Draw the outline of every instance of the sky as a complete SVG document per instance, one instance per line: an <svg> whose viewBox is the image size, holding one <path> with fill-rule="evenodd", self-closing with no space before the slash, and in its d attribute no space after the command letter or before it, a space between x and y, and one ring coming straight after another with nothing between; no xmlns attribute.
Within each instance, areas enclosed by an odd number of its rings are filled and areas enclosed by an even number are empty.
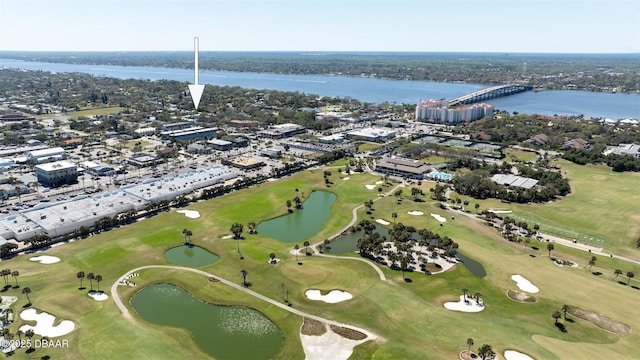
<svg viewBox="0 0 640 360"><path fill-rule="evenodd" d="M193 50L193 37L199 37L200 51L366 51L555 53L640 53L640 0L286 0L0 0L0 50L53 51L182 51Z"/></svg>

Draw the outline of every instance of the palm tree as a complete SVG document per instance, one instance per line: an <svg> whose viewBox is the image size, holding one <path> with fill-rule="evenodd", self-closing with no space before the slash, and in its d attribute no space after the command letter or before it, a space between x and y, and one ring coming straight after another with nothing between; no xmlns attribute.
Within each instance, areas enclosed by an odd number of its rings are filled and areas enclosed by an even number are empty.
<svg viewBox="0 0 640 360"><path fill-rule="evenodd" d="M476 300L476 304L479 305L480 305L481 297L481 293L479 292L475 292L473 295L473 296Z"/></svg>
<svg viewBox="0 0 640 360"><path fill-rule="evenodd" d="M32 330L34 329L30 329L25 332L24 333L25 336L30 340L35 334L36 333ZM34 348L31 346L32 342L31 341L28 342L31 350L32 349Z"/></svg>
<svg viewBox="0 0 640 360"><path fill-rule="evenodd" d="M495 354L495 353L492 349L491 345L485 344L483 344L478 350L478 355L480 356L482 360L490 359L494 358Z"/></svg>
<svg viewBox="0 0 640 360"><path fill-rule="evenodd" d="M555 320L555 324L559 323L558 322L558 320L561 316L560 312L556 310L557 311L553 311L552 316Z"/></svg>
<svg viewBox="0 0 640 360"><path fill-rule="evenodd" d="M466 343L468 346L468 351L470 351L470 347L474 345L474 340L472 338L468 338L466 342Z"/></svg>
<svg viewBox="0 0 640 360"><path fill-rule="evenodd" d="M634 277L636 275L632 272L630 271L626 273L627 278L628 276L628 281L627 285L629 285L630 281L630 279Z"/></svg>
<svg viewBox="0 0 640 360"><path fill-rule="evenodd" d="M19 185L14 188L15 191L17 196L18 196L18 203L21 203L21 199L22 187Z"/></svg>
<svg viewBox="0 0 640 360"><path fill-rule="evenodd" d="M551 243L550 242L547 246L547 249L549 253L549 258L550 256L550 254L553 249L554 251L554 245Z"/></svg>
<svg viewBox="0 0 640 360"><path fill-rule="evenodd" d="M9 269L3 269L0 273L1 276L2 274L5 284L5 286L8 286L8 276L11 275L11 270Z"/></svg>
<svg viewBox="0 0 640 360"><path fill-rule="evenodd" d="M272 251L269 255L270 261L270 263L274 263L276 256L277 255L273 252Z"/></svg>
<svg viewBox="0 0 640 360"><path fill-rule="evenodd" d="M99 285L99 284L102 280L102 276L98 274L98 275L95 276L95 280L97 283L97 291L100 292Z"/></svg>
<svg viewBox="0 0 640 360"><path fill-rule="evenodd" d="M91 273L86 274L86 278L90 281L90 290L93 291L92 284L92 280L96 279L95 278L95 277L94 273L90 272Z"/></svg>
<svg viewBox="0 0 640 360"><path fill-rule="evenodd" d="M79 280L80 278L80 289L85 289L82 287L82 283L84 276L85 278L85 273L83 271L79 271L76 275Z"/></svg>
<svg viewBox="0 0 640 360"><path fill-rule="evenodd" d="M614 273L615 275L614 279L616 278L623 273L622 270L618 269L615 269Z"/></svg>
<svg viewBox="0 0 640 360"><path fill-rule="evenodd" d="M29 304L31 304L31 299L30 301L29 295L31 292L31 291L30 287L26 287L22 289L22 294L23 294L27 297L28 303Z"/></svg>
<svg viewBox="0 0 640 360"><path fill-rule="evenodd" d="M13 271L11 274L12 277L14 277L16 283L15 288L18 288L19 286L18 281L17 279L19 275L19 271Z"/></svg>
<svg viewBox="0 0 640 360"><path fill-rule="evenodd" d="M288 211L288 212L292 212L291 208L292 204L291 200L286 200L286 204Z"/></svg>
<svg viewBox="0 0 640 360"><path fill-rule="evenodd" d="M595 265L597 258L596 256L592 256L588 264L589 266L589 272L594 264Z"/></svg>
<svg viewBox="0 0 640 360"><path fill-rule="evenodd" d="M566 321L566 314L569 309L569 306L565 304L563 306L562 304L561 310L562 310L564 314L564 318Z"/></svg>
<svg viewBox="0 0 640 360"><path fill-rule="evenodd" d="M300 263L298 261L298 254L299 246L297 243L294 247L295 250L296 262Z"/></svg>
<svg viewBox="0 0 640 360"><path fill-rule="evenodd" d="M461 290L463 293L463 298L465 302L467 301L466 294L467 296L468 289L466 288L462 288Z"/></svg>
<svg viewBox="0 0 640 360"><path fill-rule="evenodd" d="M310 245L309 241L304 241L303 245L305 246L305 254L306 254L310 253L308 251L308 246Z"/></svg>
<svg viewBox="0 0 640 360"><path fill-rule="evenodd" d="M243 278L243 284L246 288L247 285L246 278L248 274L248 271L244 269L243 269L240 271Z"/></svg>
<svg viewBox="0 0 640 360"><path fill-rule="evenodd" d="M395 226L396 220L396 219L398 215L395 211L394 213L393 211L392 216L394 224Z"/></svg>
<svg viewBox="0 0 640 360"><path fill-rule="evenodd" d="M256 233L256 229L257 225L255 222L252 221L247 224L249 234L254 234Z"/></svg>
<svg viewBox="0 0 640 360"><path fill-rule="evenodd" d="M240 239L242 235L243 229L243 225L239 223L235 222L237 223L232 224L230 230L233 234L235 239Z"/></svg>

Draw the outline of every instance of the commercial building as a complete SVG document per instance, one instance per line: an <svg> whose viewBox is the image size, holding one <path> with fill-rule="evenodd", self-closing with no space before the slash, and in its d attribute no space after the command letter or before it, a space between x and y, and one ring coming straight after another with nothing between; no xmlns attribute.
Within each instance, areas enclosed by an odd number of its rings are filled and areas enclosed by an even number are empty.
<svg viewBox="0 0 640 360"><path fill-rule="evenodd" d="M66 155L65 150L61 147L55 147L53 148L48 148L40 150L33 150L27 152L27 158L31 163L36 164L62 160L66 159Z"/></svg>
<svg viewBox="0 0 640 360"><path fill-rule="evenodd" d="M274 148L265 148L260 150L260 155L266 156L272 158L280 158L281 156L281 150Z"/></svg>
<svg viewBox="0 0 640 360"><path fill-rule="evenodd" d="M216 150L223 151L231 150L233 148L234 144L233 142L224 140L216 139L212 139L207 141L207 144L212 148Z"/></svg>
<svg viewBox="0 0 640 360"><path fill-rule="evenodd" d="M377 141L385 141L394 138L397 134L395 130L386 128L371 127L369 128L364 128L351 131L347 132L346 135L348 139L359 138L368 141L376 142Z"/></svg>
<svg viewBox="0 0 640 360"><path fill-rule="evenodd" d="M58 187L62 185L77 183L77 179L78 173L76 165L70 162L62 160L57 162L41 164L35 166L35 171L38 182L47 187Z"/></svg>
<svg viewBox="0 0 640 360"><path fill-rule="evenodd" d="M246 170L258 168L266 165L262 160L246 157L241 156L228 159L222 159L221 162L224 165L232 166L239 169Z"/></svg>
<svg viewBox="0 0 640 360"><path fill-rule="evenodd" d="M158 162L158 158L157 157L150 154L139 154L129 158L126 160L128 164L138 167L148 167L153 165L157 163Z"/></svg>
<svg viewBox="0 0 640 360"><path fill-rule="evenodd" d="M99 161L86 161L81 164L82 168L89 173L93 175L100 176L104 176L112 174L116 171L114 168L106 164Z"/></svg>
<svg viewBox="0 0 640 360"><path fill-rule="evenodd" d="M81 195L72 199L58 202L42 203L33 208L28 209L16 215L0 218L0 242L4 239L15 239L20 242L40 234L46 234L52 237L56 237L73 232L83 226L91 227L102 217L113 217L118 214L131 210L140 211L151 203L166 200L172 200L182 195L193 193L195 190L223 183L238 176L237 172L230 168L222 166L213 166L172 177L155 179L147 179L143 183L124 186L117 190L105 192L94 196Z"/></svg>
<svg viewBox="0 0 640 360"><path fill-rule="evenodd" d="M403 177L408 175L415 179L423 179L426 174L431 171L430 167L421 161L392 156L388 158L383 158L376 163L375 168L377 172L399 176Z"/></svg>
<svg viewBox="0 0 640 360"><path fill-rule="evenodd" d="M493 114L494 110L494 105L483 103L459 106L452 108L448 108L448 102L445 100L424 100L416 105L415 116L415 120L426 120L441 123L448 123L457 124L457 123L474 121Z"/></svg>
<svg viewBox="0 0 640 360"><path fill-rule="evenodd" d="M196 139L201 139L207 137L214 137L217 132L217 128L206 128L195 126L197 127L189 127L189 128L172 131L164 131L161 133L162 137L166 139L170 139L174 141L184 141Z"/></svg>
<svg viewBox="0 0 640 360"><path fill-rule="evenodd" d="M273 125L267 129L258 132L258 135L261 136L274 139L277 139L289 137L306 132L306 128L300 125L289 123Z"/></svg>

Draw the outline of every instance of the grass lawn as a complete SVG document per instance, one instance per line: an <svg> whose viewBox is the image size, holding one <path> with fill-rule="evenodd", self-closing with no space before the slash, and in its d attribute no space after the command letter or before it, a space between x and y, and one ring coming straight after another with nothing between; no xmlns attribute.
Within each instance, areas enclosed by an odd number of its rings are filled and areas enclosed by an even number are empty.
<svg viewBox="0 0 640 360"><path fill-rule="evenodd" d="M81 117L100 116L105 115L116 114L122 112L126 108L116 106L112 107L108 107L86 108L79 111L75 111L64 114L71 117Z"/></svg>
<svg viewBox="0 0 640 360"><path fill-rule="evenodd" d="M124 146L124 148L131 150L134 148L137 143L140 143L141 148L145 148L152 144L148 141L144 140L137 139L139 140L134 140L123 142Z"/></svg>
<svg viewBox="0 0 640 360"><path fill-rule="evenodd" d="M466 338L473 338L477 346L490 343L497 353L513 348L539 359L563 359L596 350L601 358L625 358L635 353L640 334L631 321L640 317L637 301L639 290L619 284L611 275L595 276L583 267L588 255L558 247L552 255L575 258L582 265L576 268L562 268L551 263L544 250L537 251L504 241L494 230L456 212L442 211L433 201L413 202L406 187L402 203L397 205L395 196L380 198L374 205L373 217L391 219L391 212L397 212L399 222L429 229L451 237L466 255L483 264L487 273L486 278L477 278L461 265L439 275L429 276L419 273L408 273L411 283L404 282L400 272L382 268L389 280L383 283L367 263L309 256L300 259L303 265L298 265L288 251L293 247L260 234L249 235L243 240L223 239L233 222L259 222L287 212L285 202L296 195L295 189L307 196L314 189L332 190L338 197L332 208L333 216L310 242L320 241L339 230L351 220L351 208L378 196L376 191L363 187L380 179L367 174L354 175L346 182L333 173L330 188L324 185L322 168L305 172L188 206L201 213L201 218L190 219L171 210L128 226L50 249L45 254L61 257L60 264L43 265L28 261L29 254L4 261L3 267L20 271L19 283L32 289L30 296L35 308L75 322L76 330L60 339L69 339L70 349L38 349L30 355L19 349L13 358L42 357L73 359L113 359L126 353L128 358L203 359L209 358L196 347L187 331L148 323L132 312L133 320L124 319L112 300L95 302L79 289L76 271L93 272L104 277L99 286L110 295L110 285L131 268L152 264L165 264L164 251L182 243L182 228L192 230L194 243L220 256L221 260L202 269L241 284L240 269L248 269L252 290L282 302L282 288L287 288L292 307L320 316L365 328L379 335L380 339L357 347L352 359L452 359L466 347ZM284 335L284 344L276 358L304 359L299 337L302 318L218 283L213 283L199 275L178 270L148 269L132 280L138 284L136 288L120 286L119 292L125 304L144 286L159 282L169 282L182 287L197 297L210 303L247 305L261 311L279 326ZM565 304L599 312L613 319L629 323L634 329L630 335L619 337L580 319L565 323L567 332L562 334L554 325L551 313ZM481 292L486 305L485 311L473 314L444 310L443 302L458 300L462 288ZM517 289L510 276L519 273L540 288L537 304L521 304L507 299L506 290ZM311 288L323 290L340 289L353 293L354 299L343 303L329 304L307 300L303 292ZM18 314L27 300L18 289L9 289L5 294L20 298L13 308ZM276 265L266 263L270 252L274 252L282 261ZM449 220L442 226L430 216L431 212L444 216ZM623 266L600 258L596 266ZM22 323L19 319L8 327L14 334ZM424 216L407 215L410 210L424 211ZM238 243L244 260L237 254ZM385 191L395 184L383 185Z"/></svg>
<svg viewBox="0 0 640 360"><path fill-rule="evenodd" d="M358 150L358 151L363 152L373 151L379 149L381 146L382 145L377 143L371 142L363 142L359 145Z"/></svg>
<svg viewBox="0 0 640 360"><path fill-rule="evenodd" d="M437 155L430 155L428 156L420 159L420 161L421 161L428 164L434 165L444 163L448 161L447 159L441 156Z"/></svg>
<svg viewBox="0 0 640 360"><path fill-rule="evenodd" d="M505 148L503 151L505 155L505 160L510 161L519 161L530 162L538 156L536 152L532 151L526 151L518 149L509 148Z"/></svg>

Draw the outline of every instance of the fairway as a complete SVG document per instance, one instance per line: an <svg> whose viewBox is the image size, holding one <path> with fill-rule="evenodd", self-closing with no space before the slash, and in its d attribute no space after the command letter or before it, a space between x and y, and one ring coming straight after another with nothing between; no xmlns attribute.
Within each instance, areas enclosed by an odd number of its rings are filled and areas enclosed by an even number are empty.
<svg viewBox="0 0 640 360"><path fill-rule="evenodd" d="M74 117L84 117L101 116L113 114L117 114L126 109L118 106L114 106L112 107L103 107L84 109L77 111L70 112L66 113L67 116Z"/></svg>
<svg viewBox="0 0 640 360"><path fill-rule="evenodd" d="M304 359L299 334L303 318L222 283L214 282L200 274L172 269L151 268L140 270L138 276L130 280L138 286L118 286L118 293L132 316L126 319L112 300L111 285L129 271L147 265L168 265L164 251L183 244L183 228L192 231L194 244L220 257L220 261L197 268L238 284L242 284L241 270L246 268L251 290L283 304L287 296L293 309L369 330L379 337L355 348L352 359L451 359L467 348L466 339L473 338L476 345L491 344L497 353L513 348L537 359L565 359L591 348L604 358L624 358L634 353L640 336L632 320L640 317L637 301L640 290L613 280L611 263L597 264L604 275L595 276L584 268L589 254L557 247L553 255L570 258L582 265L574 269L555 266L545 251L506 242L495 230L457 212L440 209L437 203L423 196L424 202L414 202L408 186L403 189L402 202L393 196L379 197L377 192L364 187L380 179L368 174L353 174L348 181L340 180L333 169L330 187L325 186L322 169L315 169L206 201L191 204L185 209L199 211L201 218L191 219L173 209L142 221L47 250L44 254L60 258L60 262L47 265L28 260L30 254L3 261L3 267L20 271L20 287L30 287L32 308L75 322L75 330L63 338L69 340L70 349L38 349L29 354L19 348L13 358L42 357L73 359L114 359L126 353L129 358L183 359L208 359L184 329L157 325L145 321L128 305L132 296L146 286L158 283L175 284L200 299L212 304L248 306L260 311L280 328L284 340L276 359ZM358 218L391 218L393 212L398 214L396 221L451 237L465 255L484 265L487 275L483 278L475 277L461 265L439 275L406 273L411 282L403 281L401 272L380 266L387 279L383 281L369 265L362 262L313 256L300 257L299 262L289 252L293 246L258 234L244 233L244 241L229 238L231 224L263 221L287 213L286 200L298 195L306 199L313 190L332 191L336 196L330 218L311 243L321 242L347 225L351 219L351 210L368 200L375 199L371 216L362 207L358 212ZM550 313L566 304L597 312L632 326L632 334L621 337L603 330L584 320L564 321L567 332L559 332ZM538 301L532 305L515 302L506 297L507 290L518 290L511 276L521 275L539 288ZM445 310L444 302L459 301L463 287L471 293L480 292L486 308L477 314ZM99 303L86 295L90 283L85 279L86 290L79 290L78 271L98 273L104 279L99 285L111 298ZM336 304L310 300L304 294L309 289L348 291L354 298ZM18 289L9 288L2 296L18 296L14 309L17 313L27 301ZM8 327L13 334L25 321L18 319ZM440 214L449 220L441 226L430 213ZM267 262L272 251L281 261L275 265ZM398 183L381 184L386 193ZM409 211L420 211L425 215L408 215ZM639 267L626 266L625 270L639 271Z"/></svg>

